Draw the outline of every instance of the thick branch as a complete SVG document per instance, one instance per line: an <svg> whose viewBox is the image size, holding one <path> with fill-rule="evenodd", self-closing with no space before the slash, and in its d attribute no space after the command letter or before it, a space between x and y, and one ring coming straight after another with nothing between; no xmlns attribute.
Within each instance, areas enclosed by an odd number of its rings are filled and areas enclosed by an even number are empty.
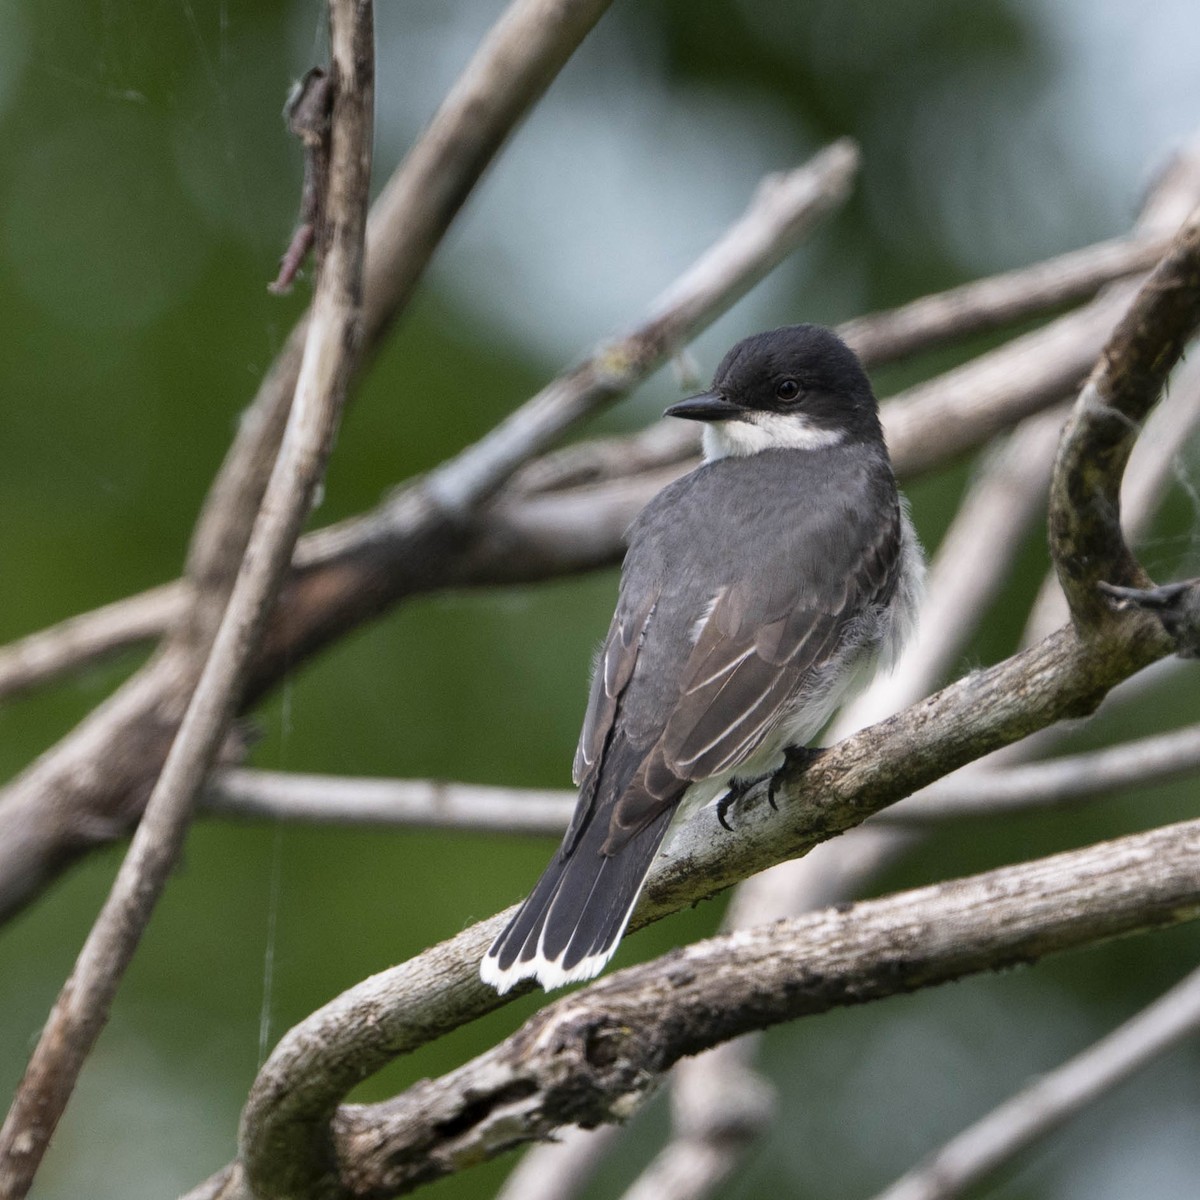
<svg viewBox="0 0 1200 1200"><path fill-rule="evenodd" d="M333 1125L343 1195L392 1196L550 1133L562 1123L589 1125L623 1120L639 1106L673 1062L740 1034L832 1008L915 990L984 970L995 970L1123 934L1174 924L1200 915L1200 823L1195 821L858 905L843 906L701 942L609 977L542 1010L506 1041L449 1075L420 1083L390 1102L341 1108Z"/></svg>
<svg viewBox="0 0 1200 1200"><path fill-rule="evenodd" d="M327 216L329 235L292 414L239 573L211 650L129 850L108 897L41 1034L0 1135L0 1198L16 1200L27 1192L85 1060L103 1028L116 992L182 847L196 795L234 715L239 690L324 469L346 393L352 357L357 346L363 246L372 135L373 89L373 41L371 0L333 0L330 16L334 103Z"/></svg>

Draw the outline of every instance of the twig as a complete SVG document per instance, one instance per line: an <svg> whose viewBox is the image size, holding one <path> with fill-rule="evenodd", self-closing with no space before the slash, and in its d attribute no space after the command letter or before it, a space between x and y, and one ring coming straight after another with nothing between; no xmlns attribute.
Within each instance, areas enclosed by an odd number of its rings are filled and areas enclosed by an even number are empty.
<svg viewBox="0 0 1200 1200"><path fill-rule="evenodd" d="M506 788L443 781L325 776L233 768L214 774L201 799L204 812L222 818L283 820L317 824L431 828L558 836L565 829L577 799L573 791ZM940 780L873 818L869 828L885 825L909 829L950 820L997 816L1064 805L1125 789L1163 783L1200 769L1200 726L1191 726L1098 750L995 771L965 770ZM779 915L743 917L744 924L756 924Z"/></svg>
<svg viewBox="0 0 1200 1200"><path fill-rule="evenodd" d="M344 399L358 333L362 259L369 174L373 93L372 9L369 0L334 0L329 11L335 94L329 203L330 243L321 271L310 334L292 413L247 551L212 649L113 888L50 1015L0 1133L0 1198L13 1200L26 1195L86 1057L103 1027L118 987L181 848L197 792L233 716L238 690L324 467Z"/></svg>
<svg viewBox="0 0 1200 1200"><path fill-rule="evenodd" d="M275 280L268 285L268 291L279 296L288 293L305 258L318 240L324 220L329 171L329 146L331 126L332 81L322 68L313 68L308 72L289 98L284 114L290 132L300 139L304 147L304 168L300 206L296 229L284 254Z"/></svg>
<svg viewBox="0 0 1200 1200"><path fill-rule="evenodd" d="M412 826L524 834L562 835L577 801L575 792L527 790L422 780L360 779L229 768L214 775L201 798L205 811L220 816L290 820L322 824Z"/></svg>
<svg viewBox="0 0 1200 1200"><path fill-rule="evenodd" d="M1200 658L1200 577L1144 589L1121 587L1102 582L1097 587L1113 607L1120 609L1136 609L1153 615L1175 646L1176 653L1183 658Z"/></svg>
<svg viewBox="0 0 1200 1200"><path fill-rule="evenodd" d="M159 637L178 620L185 610L189 599L187 585L181 581L174 581L73 617L0 648L0 700L16 696L36 686L86 668L122 651Z"/></svg>
<svg viewBox="0 0 1200 1200"><path fill-rule="evenodd" d="M1089 1048L1003 1103L885 1190L876 1200L954 1200L1030 1146L1038 1143L1092 1103L1200 1029L1200 971L1195 971L1148 1007Z"/></svg>
<svg viewBox="0 0 1200 1200"><path fill-rule="evenodd" d="M843 324L838 330L866 365L893 362L969 335L987 331L1058 306L1088 297L1115 280L1151 269L1164 252L1168 239L1163 236L1134 236L1094 244L1045 261L986 278L913 301L890 311L867 315Z"/></svg>
<svg viewBox="0 0 1200 1200"><path fill-rule="evenodd" d="M752 1029L1032 960L1115 936L1173 924L1200 916L1200 822L1194 821L971 877L713 938L613 975L538 1012L510 1038L448 1075L416 1084L402 1095L378 1105L345 1105L334 1119L335 1152L343 1195L392 1195L482 1161L548 1133L565 1122L590 1124L623 1120L639 1106L674 1061Z"/></svg>

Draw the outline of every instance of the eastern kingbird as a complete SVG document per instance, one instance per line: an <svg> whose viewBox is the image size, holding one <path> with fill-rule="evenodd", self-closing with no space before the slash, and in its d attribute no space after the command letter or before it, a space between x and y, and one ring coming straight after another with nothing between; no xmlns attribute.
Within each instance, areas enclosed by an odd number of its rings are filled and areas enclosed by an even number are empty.
<svg viewBox="0 0 1200 1200"><path fill-rule="evenodd" d="M787 748L802 746L818 734L836 707L868 680L878 664L892 665L914 622L923 573L922 555L896 487L870 382L854 354L834 333L817 325L795 325L751 336L736 344L719 364L710 390L669 407L666 415L704 422L705 462L653 498L630 527L616 613L596 664L573 773L581 792L570 827L541 879L481 962L481 979L503 993L528 976L549 988L596 975L616 950L654 857L678 808L706 804L779 770Z"/></svg>

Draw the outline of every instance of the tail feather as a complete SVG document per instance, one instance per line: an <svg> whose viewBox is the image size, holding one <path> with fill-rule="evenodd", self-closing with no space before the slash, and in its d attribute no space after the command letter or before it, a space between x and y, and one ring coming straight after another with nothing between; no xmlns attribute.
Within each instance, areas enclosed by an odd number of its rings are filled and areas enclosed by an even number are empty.
<svg viewBox="0 0 1200 1200"><path fill-rule="evenodd" d="M560 848L526 901L480 963L481 978L503 994L524 978L533 977L546 989L595 976L611 958L623 934L653 860L669 826L672 813L668 809L611 855L601 851L608 834L603 822L593 821L566 854Z"/></svg>

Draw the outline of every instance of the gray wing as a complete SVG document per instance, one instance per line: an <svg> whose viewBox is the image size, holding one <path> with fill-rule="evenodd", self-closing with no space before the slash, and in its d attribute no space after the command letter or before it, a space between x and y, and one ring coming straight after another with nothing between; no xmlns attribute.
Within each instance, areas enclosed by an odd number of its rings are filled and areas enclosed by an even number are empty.
<svg viewBox="0 0 1200 1200"><path fill-rule="evenodd" d="M879 486L887 486L892 502L829 513L816 505L783 536L766 564L738 547L714 547L705 535L703 497L675 497L647 519L663 518L663 527L636 534L629 556L643 594L632 596L624 578L617 610L595 671L574 770L582 795L564 845L568 850L594 816L610 829L604 852L613 853L680 799L689 784L729 770L755 750L814 673L835 656L850 628L871 606L886 602L896 585L900 514L889 472ZM871 527L854 520L856 510L885 516ZM751 514L737 514L744 528L753 528ZM722 477L714 474L708 482L715 490ZM697 637L694 629L708 611Z"/></svg>
<svg viewBox="0 0 1200 1200"><path fill-rule="evenodd" d="M836 656L851 628L871 607L887 602L896 585L898 565L894 551L898 536L899 512L894 525L886 520L843 571L829 571L826 591L812 585L821 573L810 573L788 603L766 613L753 584L723 588L680 673L674 703L661 713L654 739L642 748L640 764L613 804L607 850L613 851L679 799L688 784L727 772L753 753L810 680ZM623 718L636 718L637 697L627 697ZM651 612L643 639L654 639L654 620ZM638 732L636 719L622 719L635 739Z"/></svg>

